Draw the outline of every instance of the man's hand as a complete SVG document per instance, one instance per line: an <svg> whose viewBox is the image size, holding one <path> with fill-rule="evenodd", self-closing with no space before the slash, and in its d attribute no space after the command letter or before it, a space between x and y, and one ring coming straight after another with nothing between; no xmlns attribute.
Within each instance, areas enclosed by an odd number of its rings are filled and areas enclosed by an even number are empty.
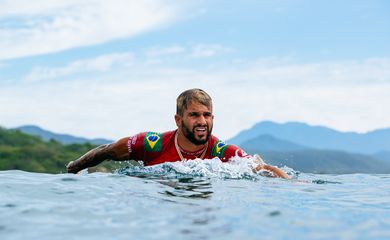
<svg viewBox="0 0 390 240"><path fill-rule="evenodd" d="M265 164L264 162L259 155L255 155L256 160L254 161L258 164L255 168L255 171L265 170L271 173L276 177L278 177L287 179L291 179L292 178L288 175L282 170L276 167Z"/></svg>
<svg viewBox="0 0 390 240"><path fill-rule="evenodd" d="M75 161L70 161L66 166L68 174L69 173L77 173L78 171L75 166Z"/></svg>

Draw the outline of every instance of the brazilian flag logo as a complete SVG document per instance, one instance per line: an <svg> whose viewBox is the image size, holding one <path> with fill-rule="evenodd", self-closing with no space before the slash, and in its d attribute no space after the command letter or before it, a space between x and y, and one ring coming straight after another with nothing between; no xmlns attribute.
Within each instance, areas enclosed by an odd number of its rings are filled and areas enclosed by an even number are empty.
<svg viewBox="0 0 390 240"><path fill-rule="evenodd" d="M212 156L214 157L218 157L220 158L224 156L224 153L228 146L229 145L224 142L219 140L214 146L212 150Z"/></svg>
<svg viewBox="0 0 390 240"><path fill-rule="evenodd" d="M153 132L148 132L145 137L144 140L144 147L146 151L151 152L157 152L162 150L162 134L157 133Z"/></svg>

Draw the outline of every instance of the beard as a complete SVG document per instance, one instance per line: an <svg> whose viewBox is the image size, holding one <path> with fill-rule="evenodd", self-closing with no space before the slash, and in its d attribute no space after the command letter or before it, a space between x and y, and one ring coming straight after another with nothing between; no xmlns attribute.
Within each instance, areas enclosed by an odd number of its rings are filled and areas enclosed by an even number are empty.
<svg viewBox="0 0 390 240"><path fill-rule="evenodd" d="M185 125L183 121L181 123L182 127L182 131L185 137L192 143L198 146L201 145L205 144L209 139L211 135L212 129L212 125L210 129L207 125L197 125L193 127L192 131ZM204 139L197 139L195 136L195 128L197 127L205 127L206 129L206 138Z"/></svg>

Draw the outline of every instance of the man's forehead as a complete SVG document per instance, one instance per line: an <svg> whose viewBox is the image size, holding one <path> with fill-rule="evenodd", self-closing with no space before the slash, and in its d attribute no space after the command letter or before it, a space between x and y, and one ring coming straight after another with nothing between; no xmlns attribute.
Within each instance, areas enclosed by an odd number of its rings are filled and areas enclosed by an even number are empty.
<svg viewBox="0 0 390 240"><path fill-rule="evenodd" d="M211 106L207 106L197 102L191 102L186 106L188 107L184 110L187 111L191 112L196 111L203 111L212 112Z"/></svg>

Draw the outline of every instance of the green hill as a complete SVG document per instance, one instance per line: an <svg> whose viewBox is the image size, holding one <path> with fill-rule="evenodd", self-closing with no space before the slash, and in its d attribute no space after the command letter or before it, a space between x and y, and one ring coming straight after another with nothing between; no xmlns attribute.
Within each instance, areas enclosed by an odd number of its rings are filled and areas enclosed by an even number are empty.
<svg viewBox="0 0 390 240"><path fill-rule="evenodd" d="M46 141L50 141L52 139L64 144L69 144L78 143L76 144L90 143L96 145L106 144L112 142L112 140L103 139L101 138L93 139L89 139L81 137L78 137L67 134L61 134L48 131L37 126L31 125L27 125L16 128L16 130L20 130L23 134L24 133L31 135L38 136L42 139Z"/></svg>
<svg viewBox="0 0 390 240"><path fill-rule="evenodd" d="M11 170L15 169L34 172L57 173L66 172L65 166L69 161L77 159L80 156L96 146L89 143L64 145L54 140L44 141L41 138L23 133L18 130L9 130L0 127L0 170Z"/></svg>

